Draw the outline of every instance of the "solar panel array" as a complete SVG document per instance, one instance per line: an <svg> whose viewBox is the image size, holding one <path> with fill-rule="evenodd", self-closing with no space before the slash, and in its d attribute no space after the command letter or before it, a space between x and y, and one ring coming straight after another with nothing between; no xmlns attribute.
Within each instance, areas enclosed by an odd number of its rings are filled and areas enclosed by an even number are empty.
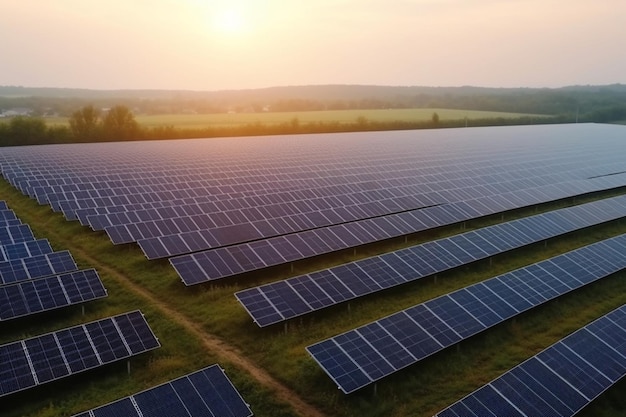
<svg viewBox="0 0 626 417"><path fill-rule="evenodd" d="M626 235L620 235L496 277L428 301L366 325L307 347L308 352L344 393L350 393L357 390L499 323L550 300L626 268Z"/></svg>
<svg viewBox="0 0 626 417"><path fill-rule="evenodd" d="M41 255L49 254L53 252L51 245L47 239L37 239L23 242L3 245L0 245L0 262L5 262L11 260L21 259Z"/></svg>
<svg viewBox="0 0 626 417"><path fill-rule="evenodd" d="M0 285L4 285L19 281L32 279L40 277L68 272L77 270L78 268L69 251L61 251L48 254L39 255L31 257L7 261L0 263Z"/></svg>
<svg viewBox="0 0 626 417"><path fill-rule="evenodd" d="M17 224L19 225L5 226L0 226L0 244L5 245L18 243L27 241L34 240L34 236L31 229L29 225L23 224Z"/></svg>
<svg viewBox="0 0 626 417"><path fill-rule="evenodd" d="M48 240L35 238L29 226L22 223L11 210L12 215L5 215L5 218L20 222L20 226L0 227L0 322L58 308L106 297L107 293L96 271L92 269L80 270L69 252L65 251L54 252ZM1 207L7 207L6 202L2 201Z"/></svg>
<svg viewBox="0 0 626 417"><path fill-rule="evenodd" d="M532 357L436 415L438 417L490 417L509 416L514 417L551 416L570 417L576 414L602 393L626 375L626 304L591 323Z"/></svg>
<svg viewBox="0 0 626 417"><path fill-rule="evenodd" d="M570 183L557 188L549 187L528 190L524 193L511 193L431 207L416 211L406 212L283 235L170 258L172 264L187 285L191 285L300 260L362 245L469 220L509 210L596 191L596 187L590 184ZM203 232L191 232L186 234L167 236L162 238L141 240L138 243L149 259L167 256L178 253L169 249L163 250L163 242L181 249L179 252L200 250L203 246ZM621 184L622 179L611 178L611 182Z"/></svg>
<svg viewBox="0 0 626 417"><path fill-rule="evenodd" d="M125 359L161 346L140 311L135 311L108 318L0 346L0 397L4 396L107 364Z"/></svg>
<svg viewBox="0 0 626 417"><path fill-rule="evenodd" d="M186 283L202 282L253 270L533 204L626 185L626 163L621 156L625 147L621 127L596 125L550 126L463 129L431 132L376 132L353 135L328 135L176 141L141 143L112 143L3 148L0 152L0 170L5 178L24 193L63 212L68 219L79 219L95 229L105 228L115 242L137 241L149 259L204 251L171 261Z"/></svg>
<svg viewBox="0 0 626 417"><path fill-rule="evenodd" d="M136 417L159 416L168 417L172 416L181 417L249 417L253 415L250 409L223 370L217 364L131 396L80 414L73 417L109 417L113 416Z"/></svg>
<svg viewBox="0 0 626 417"><path fill-rule="evenodd" d="M626 216L626 196L620 196L519 219L434 241L316 272L240 291L235 295L255 322L261 327L276 323L363 296L461 266L517 248L605 222Z"/></svg>
<svg viewBox="0 0 626 417"><path fill-rule="evenodd" d="M73 272L0 286L0 322L36 313L106 297L107 293L96 270L88 269Z"/></svg>

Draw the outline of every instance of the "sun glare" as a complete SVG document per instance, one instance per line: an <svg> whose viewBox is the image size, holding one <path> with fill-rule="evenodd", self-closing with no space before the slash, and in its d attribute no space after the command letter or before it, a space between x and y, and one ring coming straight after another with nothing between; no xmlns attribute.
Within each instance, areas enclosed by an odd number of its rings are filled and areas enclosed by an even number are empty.
<svg viewBox="0 0 626 417"><path fill-rule="evenodd" d="M246 28L246 21L243 15L240 11L231 8L218 11L213 18L213 29L218 32L226 34L238 34L244 32Z"/></svg>

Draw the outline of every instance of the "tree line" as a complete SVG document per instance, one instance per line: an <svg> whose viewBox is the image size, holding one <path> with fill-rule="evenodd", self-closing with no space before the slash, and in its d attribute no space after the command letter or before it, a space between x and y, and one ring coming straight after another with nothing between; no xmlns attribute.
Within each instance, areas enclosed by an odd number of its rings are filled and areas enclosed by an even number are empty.
<svg viewBox="0 0 626 417"><path fill-rule="evenodd" d="M346 85L277 87L262 89L219 91L181 91L137 90L105 91L6 87L0 86L0 111L15 108L29 108L34 116L54 115L68 117L78 108L91 104L101 108L123 105L131 109L137 114L166 114L244 112L275 112L325 110L405 108L438 108L494 111L551 115L581 115L590 116L597 112L603 113L598 117L610 117L613 108L626 109L626 85L617 84L601 86L577 86L558 88L492 88L470 87L403 87Z"/></svg>
<svg viewBox="0 0 626 417"><path fill-rule="evenodd" d="M128 107L121 105L113 106L104 113L92 105L88 105L72 113L69 119L69 127L63 126L47 126L44 120L38 117L26 117L22 116L14 117L7 123L0 123L0 146L30 145L43 144L112 141L135 140L143 138L144 132L136 121L133 113Z"/></svg>
<svg viewBox="0 0 626 417"><path fill-rule="evenodd" d="M436 112L429 120L419 121L372 121L361 115L351 123L344 123L332 121L302 123L296 118L281 124L265 124L258 122L243 125L225 126L208 126L204 128L178 128L171 126L147 128L139 125L130 109L122 105L114 106L103 113L91 104L73 112L69 119L69 126L47 126L44 119L35 117L14 117L7 123L0 123L0 146L11 146L68 143L85 143L109 141L152 140L223 137L293 134L331 133L363 131L375 131L421 129L528 124L569 123L577 121L569 116L538 117L523 116L518 118L500 118L441 120Z"/></svg>

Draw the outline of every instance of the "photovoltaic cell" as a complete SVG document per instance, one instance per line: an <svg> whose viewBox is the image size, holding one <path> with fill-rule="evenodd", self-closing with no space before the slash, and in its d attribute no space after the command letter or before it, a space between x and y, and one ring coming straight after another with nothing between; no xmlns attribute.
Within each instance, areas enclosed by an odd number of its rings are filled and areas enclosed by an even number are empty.
<svg viewBox="0 0 626 417"><path fill-rule="evenodd" d="M147 416L230 417L249 417L253 415L249 407L219 365L213 365L204 369L117 401L82 413L73 417L105 417L122 416L126 417L139 416Z"/></svg>
<svg viewBox="0 0 626 417"><path fill-rule="evenodd" d="M150 329L142 314L138 310L78 326L0 346L0 397L54 380L103 365L110 362L130 357L146 351L158 348L160 344ZM128 342L141 334L143 350L128 350ZM132 326L119 326L123 322L131 322Z"/></svg>
<svg viewBox="0 0 626 417"><path fill-rule="evenodd" d="M52 247L47 239L40 239L36 240L32 240L18 243L4 245L0 246L0 262L5 262L11 260L21 259L41 255L52 253L53 251Z"/></svg>
<svg viewBox="0 0 626 417"><path fill-rule="evenodd" d="M96 271L89 269L27 281L23 281L0 287L0 322L40 312L54 309L101 298L107 295L106 291Z"/></svg>
<svg viewBox="0 0 626 417"><path fill-rule="evenodd" d="M292 278L237 292L236 296L259 326L264 326L312 312L331 305L435 274L516 248L600 223L626 216L626 196L619 196L504 223L484 228L331 268L325 270L323 274L317 273L303 275L313 282L322 277L329 296L336 301L332 303L314 304L302 308L300 299L305 297L298 291L308 291L307 287L296 287L294 291L273 296L269 306L263 304L258 311L254 305L246 305L246 292L251 291L262 294L267 291L276 294L274 287L290 284L301 277ZM523 270L511 275L500 281L489 283L512 308L519 312L531 306L533 302L532 297L542 298L544 294L556 293L563 284L548 277L546 282L542 281L549 272ZM190 278L188 285L199 283L208 270L214 271L219 268L219 264L201 256L190 256L171 259L172 264L178 269L179 275ZM499 242L491 237L497 235L517 236L519 224L538 230L534 237L519 241L519 246L513 245L508 237ZM546 217L554 219L569 217L573 213L581 214L578 223L571 222L567 229L546 227ZM582 267L580 272L569 271L580 280L594 279L594 273ZM594 248L589 248L571 256L587 257ZM551 264L545 264L546 269L559 268ZM242 261L231 265L243 265Z"/></svg>
<svg viewBox="0 0 626 417"><path fill-rule="evenodd" d="M500 416L511 412L519 416L554 415L565 417L573 416L626 374L626 305L623 305L556 343L497 378L478 390L437 414L438 417L460 415L467 410L477 416L489 415Z"/></svg>
<svg viewBox="0 0 626 417"><path fill-rule="evenodd" d="M352 392L458 342L470 337L511 317L588 283L606 277L607 273L598 273L590 280L583 282L576 280L565 271L579 269L580 265L590 266L604 261L602 253L611 248L619 248L626 244L626 235L620 235L490 279L425 302L374 322L307 347L308 352L344 393ZM626 334L620 333L619 326L626 328L626 316L623 312L614 314L612 322L602 325L594 324L587 330L569 338L565 346L578 355L587 356L593 351L593 358L588 360L593 367L599 370L613 382L626 372L626 361L616 361L611 351L616 348L626 350ZM552 291L541 298L529 292L530 287L510 286L505 283L522 275L528 277L535 271L546 272L541 266L546 263L559 263L562 269L554 275L555 279L568 281L568 286L561 287L562 292ZM367 357L378 363L383 357L393 369L357 378L364 369L370 369L373 365L367 364ZM604 342L589 342L585 332L595 332ZM352 356L353 352L368 351L372 346L378 355L359 355L357 359ZM626 257L622 257L616 270L626 269ZM572 255L578 252L591 253L583 259ZM593 256L588 248L598 249ZM540 416L549 408L541 408ZM351 345L344 346L347 340ZM606 346L607 340L612 347ZM503 385L502 389L510 389Z"/></svg>
<svg viewBox="0 0 626 417"><path fill-rule="evenodd" d="M0 286L26 280L74 271L78 269L76 264L68 250L50 253L24 258L0 262Z"/></svg>

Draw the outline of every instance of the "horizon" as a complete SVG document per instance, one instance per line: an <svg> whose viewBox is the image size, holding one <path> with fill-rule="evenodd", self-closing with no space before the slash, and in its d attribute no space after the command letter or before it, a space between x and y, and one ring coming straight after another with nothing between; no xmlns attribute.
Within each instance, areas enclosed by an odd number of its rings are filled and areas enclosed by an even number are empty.
<svg viewBox="0 0 626 417"><path fill-rule="evenodd" d="M285 86L353 85L398 87L409 86L503 88L557 88L572 86L622 84L626 73L626 58L610 47L626 37L626 26L620 21L626 13L626 2L620 0L518 0L509 3L486 0L403 0L390 5L380 0L321 0L314 3L280 0L171 0L126 2L121 0L58 0L54 2L0 0L3 12L0 18L0 54L3 58L0 85L95 90L157 90L218 91L264 89Z"/></svg>
<svg viewBox="0 0 626 417"><path fill-rule="evenodd" d="M615 83L599 84L577 84L563 85L551 87L532 87L524 86L502 87L496 87L476 85L448 85L444 86L426 85L393 85L371 84L313 84L291 85L279 85L264 87L259 87L235 89L207 90L181 89L159 88L118 88L114 89L98 88L66 87L35 86L15 85L4 85L0 84L0 88L33 89L68 90L75 90L101 92L127 91L131 92L148 91L152 91L156 92L161 91L166 92L175 91L195 93L213 93L264 90L298 88L333 87L392 88L455 89L461 89L465 88L470 89L535 90L554 90L572 88L601 87L622 86L626 86L626 83L616 82Z"/></svg>

